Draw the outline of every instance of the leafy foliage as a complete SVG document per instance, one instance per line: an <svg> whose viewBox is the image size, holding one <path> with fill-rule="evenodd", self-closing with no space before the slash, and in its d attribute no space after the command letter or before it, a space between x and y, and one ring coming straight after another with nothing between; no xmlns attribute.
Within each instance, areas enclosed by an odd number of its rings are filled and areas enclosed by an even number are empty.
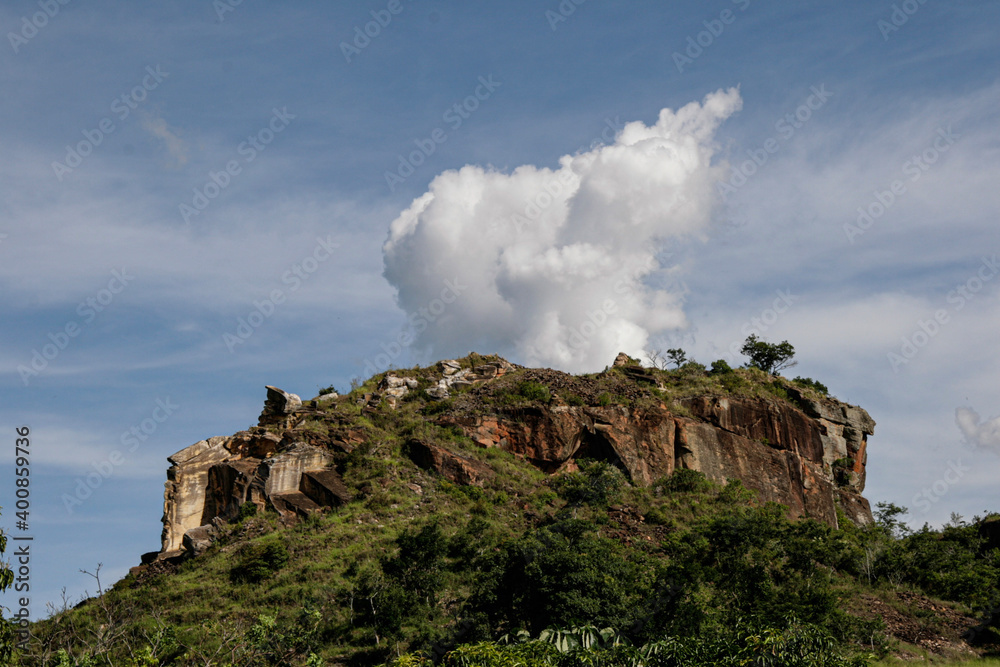
<svg viewBox="0 0 1000 667"><path fill-rule="evenodd" d="M829 393L828 387L824 384L811 378L798 376L791 381L802 386L809 387L821 394L825 396Z"/></svg>
<svg viewBox="0 0 1000 667"><path fill-rule="evenodd" d="M672 474L659 482L656 486L660 488L667 493L691 493L706 492L712 489L712 483L708 480L704 474L699 471L682 468L676 468Z"/></svg>
<svg viewBox="0 0 1000 667"><path fill-rule="evenodd" d="M751 334L746 340L741 350L742 354L749 357L749 366L755 367L776 376L781 370L794 366L798 363L792 360L795 348L786 340L778 344L769 343L763 340L759 340L756 334Z"/></svg>
<svg viewBox="0 0 1000 667"><path fill-rule="evenodd" d="M587 504L601 506L605 506L615 498L626 483L625 475L616 467L605 462L581 460L578 463L580 468L579 472L566 473L553 478L551 485L558 495L571 505Z"/></svg>
<svg viewBox="0 0 1000 667"><path fill-rule="evenodd" d="M270 577L278 570L285 566L289 559L289 552L283 543L272 540L265 542L252 543L245 546L240 550L237 556L237 561L230 571L230 580L235 583L259 583Z"/></svg>

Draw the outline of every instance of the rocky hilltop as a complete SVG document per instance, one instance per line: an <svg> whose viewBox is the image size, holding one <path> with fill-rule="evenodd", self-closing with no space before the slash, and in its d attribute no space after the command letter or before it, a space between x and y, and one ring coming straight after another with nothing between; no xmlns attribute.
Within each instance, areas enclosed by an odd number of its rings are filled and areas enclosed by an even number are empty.
<svg viewBox="0 0 1000 667"><path fill-rule="evenodd" d="M672 372L645 368L623 354L603 373L575 376L548 369L525 369L498 357L471 355L463 360L444 360L431 367L390 371L376 376L346 396L330 390L310 402L270 385L258 426L229 436L205 439L172 455L166 481L161 552L144 556L144 562L201 554L224 524L250 511L274 510L286 523L351 501L352 495L341 479L344 463L355 449L371 450L369 423L374 416L402 412L407 403L414 418L399 426L400 451L417 466L460 485L487 485L496 473L478 450L501 449L551 475L576 470L579 459L596 459L617 466L634 485L648 486L680 469L697 470L718 484L738 480L763 502L783 503L792 517L810 517L836 527L843 516L860 525L872 522L871 509L863 496L868 435L873 434L874 422L865 410L823 395L811 387L749 369L708 372L696 363Z"/></svg>

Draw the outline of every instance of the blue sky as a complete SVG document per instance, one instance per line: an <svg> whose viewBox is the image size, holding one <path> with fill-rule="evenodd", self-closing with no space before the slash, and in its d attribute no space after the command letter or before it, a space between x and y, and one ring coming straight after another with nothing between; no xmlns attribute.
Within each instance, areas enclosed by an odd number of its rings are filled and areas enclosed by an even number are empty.
<svg viewBox="0 0 1000 667"><path fill-rule="evenodd" d="M510 2L490 4L402 0L348 3L177 2L166 5L45 0L0 2L0 314L0 486L1 524L13 535L33 534L32 613L37 617L65 586L72 601L94 586L82 570L103 562L107 584L158 547L167 455L208 436L229 434L255 423L269 383L309 398L330 383L343 390L381 357L403 367L476 350L573 370L599 370L614 358L607 350L681 346L703 364L724 356L751 331L796 345L799 374L822 380L837 397L865 407L879 424L870 442L867 497L909 506L914 525L1000 509L995 482L1000 464L997 235L1000 6L986 1L762 2ZM554 174L578 175L589 191L511 236L509 198L530 202ZM31 520L28 532L14 528L14 428L31 427ZM626 297L606 328L575 347L568 337L603 303L597 296L625 266L631 270ZM475 281L488 272L419 333L409 326L449 280ZM658 147L677 140L675 153L641 156L617 131L634 122L626 136L649 135ZM79 505L64 502L89 473L112 470ZM401 331L420 334L396 350Z"/></svg>

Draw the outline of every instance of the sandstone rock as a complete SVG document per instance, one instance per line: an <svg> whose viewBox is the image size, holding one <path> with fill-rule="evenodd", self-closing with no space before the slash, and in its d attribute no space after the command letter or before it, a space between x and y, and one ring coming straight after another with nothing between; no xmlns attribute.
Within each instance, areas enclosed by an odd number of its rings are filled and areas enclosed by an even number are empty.
<svg viewBox="0 0 1000 667"><path fill-rule="evenodd" d="M461 370L461 366L459 362L455 360L445 360L439 362L438 366L445 376L453 375Z"/></svg>
<svg viewBox="0 0 1000 667"><path fill-rule="evenodd" d="M426 392L429 396L435 399L442 400L448 398L450 394L446 385L439 384L427 389Z"/></svg>
<svg viewBox="0 0 1000 667"><path fill-rule="evenodd" d="M217 535L216 529L210 525L204 525L189 530L184 534L182 542L184 551L191 556L199 556L205 552L213 543Z"/></svg>
<svg viewBox="0 0 1000 667"><path fill-rule="evenodd" d="M329 451L302 443L281 444L281 439L272 433L244 431L229 437L217 437L198 442L168 458L173 465L169 468L165 487L162 544L161 553L188 552L184 536L194 529L236 517L242 504L253 501L260 509L269 506L278 508L273 500L275 496L300 493L300 485L304 473L326 469L334 456ZM286 515L299 515L311 507L294 497L278 503Z"/></svg>
<svg viewBox="0 0 1000 667"><path fill-rule="evenodd" d="M379 384L376 390L384 396L391 396L400 397L404 396L409 392L409 388L405 379L393 375L387 374Z"/></svg>
<svg viewBox="0 0 1000 667"><path fill-rule="evenodd" d="M413 439L406 443L405 450L407 454L416 465L426 469L432 469L453 482L461 484L482 486L484 482L492 478L495 474L489 466L478 460L452 451L441 446Z"/></svg>
<svg viewBox="0 0 1000 667"><path fill-rule="evenodd" d="M273 495L269 499L272 506L277 512L284 522L293 521L298 518L304 518L311 514L321 511L322 509L316 502L301 492L297 491L290 491L292 492L281 493Z"/></svg>
<svg viewBox="0 0 1000 667"><path fill-rule="evenodd" d="M332 392L318 396L315 400L317 406L321 407L330 403L335 402L339 396L336 392Z"/></svg>
<svg viewBox="0 0 1000 667"><path fill-rule="evenodd" d="M340 476L334 469L323 470L303 473L300 485L301 491L321 506L336 507L350 502L352 496L344 484Z"/></svg>
<svg viewBox="0 0 1000 667"><path fill-rule="evenodd" d="M286 427L290 425L291 416L302 407L302 401L298 395L289 393L272 386L266 386L267 394L264 408L258 420L260 426L276 425Z"/></svg>
<svg viewBox="0 0 1000 667"><path fill-rule="evenodd" d="M262 461L256 470L254 479L251 485L251 500L262 502L275 495L299 491L302 474L307 471L323 470L332 462L332 455L328 451L302 443L296 443L288 449Z"/></svg>
<svg viewBox="0 0 1000 667"><path fill-rule="evenodd" d="M620 352L616 357L613 363L613 367L620 367L633 365L634 363L631 357L624 352Z"/></svg>
<svg viewBox="0 0 1000 667"><path fill-rule="evenodd" d="M622 406L584 407L561 405L522 407L497 414L466 417L443 416L438 423L458 425L467 436L483 447L499 447L523 458L548 473L575 469L576 458L598 459L620 467L635 484L648 485L679 467L697 470L720 484L737 478L763 502L774 501L788 506L791 517L808 516L835 526L838 503L852 520L863 525L871 520L870 507L860 495L864 472L864 433L850 463L850 475L844 488L838 488L831 462L853 448L831 422L811 417L788 403L760 398L696 397L683 402L694 418L673 416L664 405L635 409ZM829 410L826 413L870 429L857 412Z"/></svg>

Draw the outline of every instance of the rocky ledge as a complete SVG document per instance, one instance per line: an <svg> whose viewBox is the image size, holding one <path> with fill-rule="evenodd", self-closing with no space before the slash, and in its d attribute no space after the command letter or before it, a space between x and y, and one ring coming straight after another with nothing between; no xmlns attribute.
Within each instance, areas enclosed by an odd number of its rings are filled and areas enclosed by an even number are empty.
<svg viewBox="0 0 1000 667"><path fill-rule="evenodd" d="M341 425L320 436L300 427L305 420L321 418L340 401L355 400L365 410L394 409L412 392L422 392L423 400L443 402L432 418L436 424L457 428L482 448L498 447L550 474L576 469L577 459L599 459L619 467L634 484L648 485L680 468L698 470L717 483L739 480L761 500L784 504L792 517L809 517L837 527L839 509L857 525L872 522L870 506L863 496L868 437L876 424L864 409L784 383L787 398L768 395L714 394L683 397L669 404L659 399L618 404L582 399L568 388L585 394L593 380L545 369L524 369L495 357L479 364L447 360L411 376L399 370L382 375L375 391L342 396L327 393L305 403L297 396L269 386L258 428L201 441L168 457L161 552L144 556L144 562L198 554L208 547L219 527L250 509L275 511L285 523L352 500L338 473L336 458L366 441L364 429ZM458 484L484 485L494 476L492 469L481 459L443 444L410 439L402 450L417 466L432 470ZM462 396L488 396L514 373L554 389L551 399L515 404L469 402L459 406ZM636 388L630 395L655 396L639 386L661 386L657 375L620 355L615 364L619 376ZM574 395L576 404L568 404L562 396Z"/></svg>

